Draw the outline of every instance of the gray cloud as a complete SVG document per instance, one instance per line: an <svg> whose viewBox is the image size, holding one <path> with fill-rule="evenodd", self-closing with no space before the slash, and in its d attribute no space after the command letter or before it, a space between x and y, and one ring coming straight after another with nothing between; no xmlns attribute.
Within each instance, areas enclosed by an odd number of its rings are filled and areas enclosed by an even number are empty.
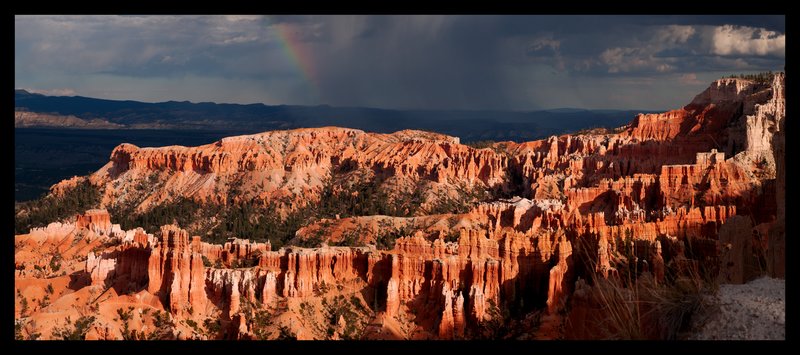
<svg viewBox="0 0 800 355"><path fill-rule="evenodd" d="M525 109L563 107L664 109L681 105L691 98L685 96L728 73L783 69L785 53L785 18L781 16L308 16L16 16L15 21L15 86L104 97L153 101L179 100L283 104L322 104L403 108Z"/></svg>
<svg viewBox="0 0 800 355"><path fill-rule="evenodd" d="M746 27L737 27L727 25L714 28L713 35L713 54L728 56L733 55L756 56L768 56L785 57L785 35L776 32L758 28Z"/></svg>

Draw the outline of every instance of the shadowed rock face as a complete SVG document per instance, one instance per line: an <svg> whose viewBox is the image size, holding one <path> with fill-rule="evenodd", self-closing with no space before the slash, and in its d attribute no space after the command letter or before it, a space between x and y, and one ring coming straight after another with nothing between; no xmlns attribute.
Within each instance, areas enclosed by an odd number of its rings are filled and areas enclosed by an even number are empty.
<svg viewBox="0 0 800 355"><path fill-rule="evenodd" d="M52 224L15 237L16 286L22 296L40 298L43 279L55 272L48 263L54 253L60 255L68 278L53 304L22 313L21 297L17 295L16 316L38 321L39 327L57 327L56 317L74 316L100 302L89 338L122 338L117 305L168 312L174 321L164 338L256 338L263 329L287 328L299 338L340 338L360 334L367 337L460 339L486 336L489 324L505 313L518 320L536 311L555 319L571 300L578 279L594 274L617 278L622 266L652 273L657 282L664 282L665 272L700 266L713 268L721 257L730 267L721 272L730 281L747 282L750 259L738 255L754 248L752 235L769 235L770 263L782 265L781 245L772 236L783 232L783 74L766 84L734 79L719 80L682 109L660 114L640 115L616 134L563 136L519 144L504 142L484 150L460 145L458 138L418 131L377 134L342 128L301 129L227 138L213 144L197 147L140 148L126 143L113 150L109 163L87 178L104 192L103 208L129 200L141 201L137 209L146 210L178 196L235 209L240 200L286 198L299 205L317 201L325 175L344 166L370 170L398 181L446 191L460 184L517 191L520 196L477 203L468 212L405 217L361 216L313 222L297 231L299 241L320 234L326 243L340 242L349 234L367 247L272 248L271 244L233 238L222 245L206 243L175 225L164 226L154 236L141 229L121 231L105 210L91 210L69 222ZM366 309L363 324L349 316L361 313L329 313L334 295L344 295L354 307ZM391 250L379 250L371 245L390 228L404 231ZM209 319L221 321L219 331L193 328L186 320L199 324ZM259 325L258 311L280 309L270 321ZM59 194L77 183L80 177L53 186L52 194ZM156 321L142 312L132 320L156 329ZM571 318L587 317L580 297ZM243 184L231 200L231 180ZM152 188L138 189L134 184L146 180ZM368 323L378 331L359 331ZM579 283L577 291L585 293L586 284ZM314 325L331 323L329 331Z"/></svg>

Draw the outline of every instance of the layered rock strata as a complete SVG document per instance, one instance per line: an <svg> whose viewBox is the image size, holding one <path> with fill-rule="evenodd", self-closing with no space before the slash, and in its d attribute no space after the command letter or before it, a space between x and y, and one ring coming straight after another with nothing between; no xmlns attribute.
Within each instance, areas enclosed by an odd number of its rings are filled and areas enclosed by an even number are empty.
<svg viewBox="0 0 800 355"><path fill-rule="evenodd" d="M126 143L115 148L108 164L87 179L103 191L103 207L136 200L139 212L180 197L233 209L243 201L283 201L286 208L315 202L327 175L363 169L380 178L387 190L413 185L436 191L454 190L463 184L518 195L475 204L468 212L407 217L363 216L313 222L296 233L299 240L323 231L323 243L338 242L350 234L367 247L272 248L272 244L234 238L221 245L206 243L175 225L162 226L159 231L121 230L104 210L95 210L15 237L16 284L20 294L36 295L44 288L36 281L57 275L53 255L59 255L70 275L59 295L104 290L95 300L113 292L116 301L165 311L178 322L173 338L208 338L185 321L222 320L220 333L235 339L254 337L258 310L289 308L282 322L298 334L322 334L306 318L314 316L309 302L325 297L328 290L353 296L352 304L367 303L383 327L406 338L423 334L436 339L476 338L504 313L519 318L536 311L555 321L577 293L574 319L589 319L578 314L596 303L585 280L649 273L656 284L693 272L712 270L725 282L744 282L752 276L753 255L765 249L768 266L777 276L783 273L785 215L784 76L776 73L772 82L761 83L737 79L720 79L683 108L661 114L642 114L613 134L560 136L527 143L502 142L481 150L459 144L458 138L418 131L377 134L342 128L299 129L228 138L200 147L140 148ZM378 250L373 244L389 227L405 231L389 250ZM117 337L112 320L97 320L95 338ZM83 180L77 177L52 187L52 194L59 195ZM340 315L332 332L341 336L352 325ZM71 302L63 297L47 309ZM137 189L141 182L151 184L151 189ZM22 301L18 295L17 314L21 314ZM573 328L573 335L586 333Z"/></svg>

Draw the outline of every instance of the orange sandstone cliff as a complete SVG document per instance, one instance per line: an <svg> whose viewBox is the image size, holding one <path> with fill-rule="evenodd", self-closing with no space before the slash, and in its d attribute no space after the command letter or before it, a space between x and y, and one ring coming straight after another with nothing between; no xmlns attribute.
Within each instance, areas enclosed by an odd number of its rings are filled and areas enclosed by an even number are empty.
<svg viewBox="0 0 800 355"><path fill-rule="evenodd" d="M784 275L784 74L776 74L772 82L760 83L737 79L718 80L683 108L661 114L641 114L612 134L559 136L527 143L501 142L480 150L459 143L458 138L418 131L377 134L336 127L271 132L228 138L206 146L143 148L124 143L112 151L109 163L89 177L68 179L50 189L56 197L84 180L102 192L101 209L127 204L140 214L182 196L202 205L233 209L245 201L281 201L280 215L318 202L328 176L362 172L381 177L379 186L389 197L420 190L419 206L432 205L464 188L488 191L462 211L394 216L368 215L307 221L296 233L296 242L322 237L314 249L288 245L276 249L257 235L233 237L223 244L211 244L173 224L155 230L123 229L111 222L121 217L98 209L15 236L15 312L22 337L57 338L78 319L89 320L82 334L87 339L272 339L290 336L302 339L456 339L497 337L501 335L517 337L562 337L541 331L558 329L566 309L572 325L588 321L592 303L587 279L620 277L627 272L649 273L657 283L667 282L667 276L694 268L715 271L723 282L744 282L755 276L753 256L763 248L768 270L778 276ZM589 336L589 330L567 325L568 337ZM397 231L389 247L380 247L389 231ZM196 228L210 221L191 221Z"/></svg>

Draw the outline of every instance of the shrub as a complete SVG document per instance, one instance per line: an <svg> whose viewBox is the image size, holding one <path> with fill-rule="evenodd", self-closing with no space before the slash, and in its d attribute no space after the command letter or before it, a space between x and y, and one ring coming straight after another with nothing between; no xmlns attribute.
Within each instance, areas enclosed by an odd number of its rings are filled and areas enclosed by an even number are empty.
<svg viewBox="0 0 800 355"><path fill-rule="evenodd" d="M33 321L30 321L26 323L23 320L15 319L15 324L14 328L15 334L15 340L37 340L41 337L41 333L35 332L35 327ZM23 336L23 330L26 324L31 325L34 330L29 330L27 338Z"/></svg>
<svg viewBox="0 0 800 355"><path fill-rule="evenodd" d="M341 338L347 340L358 339L365 329L370 312L363 306L357 298L353 296L349 302L342 294L331 298L330 302L324 298L322 302L327 322L327 330L328 336L332 336L335 332L334 328L339 326L339 319L343 318L346 324L345 328L340 334Z"/></svg>
<svg viewBox="0 0 800 355"><path fill-rule="evenodd" d="M276 340L297 340L296 334L289 329L288 327L284 326L280 326L279 330L279 334Z"/></svg>
<svg viewBox="0 0 800 355"><path fill-rule="evenodd" d="M190 320L186 320L186 324L188 325L194 330L199 333L200 333L200 331L197 324L194 320L188 319Z"/></svg>
<svg viewBox="0 0 800 355"><path fill-rule="evenodd" d="M52 272L56 272L59 271L61 265L60 262L61 257L58 255L53 255L50 260L49 263L50 268Z"/></svg>
<svg viewBox="0 0 800 355"><path fill-rule="evenodd" d="M153 315L153 322L156 329L152 332L147 335L146 338L148 340L169 339L172 335L172 328L174 327L174 323L170 321L167 312L155 311Z"/></svg>
<svg viewBox="0 0 800 355"><path fill-rule="evenodd" d="M216 338L219 334L221 330L221 323L219 319L206 318L203 323L205 330L205 334L210 338Z"/></svg>
<svg viewBox="0 0 800 355"><path fill-rule="evenodd" d="M14 330L15 332L15 340L22 340L24 339L22 335L22 327L23 325L20 320L15 320Z"/></svg>
<svg viewBox="0 0 800 355"><path fill-rule="evenodd" d="M119 317L119 320L123 322L123 326L122 335L124 340L135 340L135 334L130 330L129 325L129 321L133 318L133 313L134 307L129 306L127 311L125 311L121 308L117 309L117 313Z"/></svg>
<svg viewBox="0 0 800 355"><path fill-rule="evenodd" d="M405 237L411 235L412 230L405 226L400 228L384 229L380 229L378 234L375 237L375 244L377 249L384 250L389 250L393 249L395 244L396 240L401 237Z"/></svg>
<svg viewBox="0 0 800 355"><path fill-rule="evenodd" d="M251 328L256 338L260 340L269 340L270 331L267 329L274 324L274 320L276 313L270 310L262 310L255 312L252 322L252 327Z"/></svg>
<svg viewBox="0 0 800 355"><path fill-rule="evenodd" d="M29 310L28 300L27 299L23 297L20 302L21 306L21 308L20 312L22 317L26 317Z"/></svg>
<svg viewBox="0 0 800 355"><path fill-rule="evenodd" d="M117 309L117 311L116 311L118 315L120 320L125 321L132 319L133 307L129 307L127 311L125 311L121 308Z"/></svg>
<svg viewBox="0 0 800 355"><path fill-rule="evenodd" d="M359 237L362 233L360 225L357 230L350 230L343 233L341 239L337 242L333 242L329 244L332 246L346 246L357 247L364 246L363 242Z"/></svg>
<svg viewBox="0 0 800 355"><path fill-rule="evenodd" d="M323 281L313 286L313 292L316 297L319 297L325 295L330 289L329 285L326 284L325 281Z"/></svg>
<svg viewBox="0 0 800 355"><path fill-rule="evenodd" d="M65 340L84 340L90 326L95 320L95 316L82 316L73 323L70 317L67 317L64 327L56 327L53 331L53 338Z"/></svg>
<svg viewBox="0 0 800 355"><path fill-rule="evenodd" d="M40 308L44 308L50 305L50 296L51 295L47 294L39 301L39 304Z"/></svg>

